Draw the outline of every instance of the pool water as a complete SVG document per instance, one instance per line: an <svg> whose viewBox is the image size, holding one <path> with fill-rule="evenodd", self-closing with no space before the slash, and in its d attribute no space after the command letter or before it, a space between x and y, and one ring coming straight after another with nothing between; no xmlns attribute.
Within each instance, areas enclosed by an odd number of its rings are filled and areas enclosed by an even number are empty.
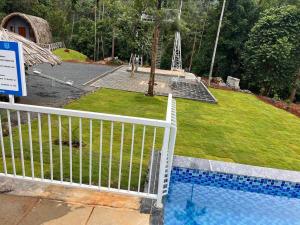
<svg viewBox="0 0 300 225"><path fill-rule="evenodd" d="M164 219L165 225L255 225L300 225L300 198L283 196L277 193L275 195L248 191L243 188L223 185L217 185L212 178L208 181L202 182L203 177L197 177L197 182L193 179L176 179L172 171L172 176L170 185L169 194L165 202ZM222 178L222 182L226 184L226 179ZM265 187L270 188L269 185Z"/></svg>

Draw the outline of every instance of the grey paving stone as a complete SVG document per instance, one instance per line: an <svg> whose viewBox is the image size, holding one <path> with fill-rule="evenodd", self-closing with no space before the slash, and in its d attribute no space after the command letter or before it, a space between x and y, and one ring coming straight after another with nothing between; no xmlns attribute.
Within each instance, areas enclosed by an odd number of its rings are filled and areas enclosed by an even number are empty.
<svg viewBox="0 0 300 225"><path fill-rule="evenodd" d="M202 82L198 82L194 80L188 80L180 78L160 75L155 75L155 93L158 95L167 95L170 93L172 93L174 97L183 98L201 101L213 103L216 103L216 99L212 95L207 89ZM122 68L106 76L101 78L90 86L101 88L108 88L120 90L130 91L137 92L146 93L148 88L149 74L141 73L137 73L132 77L130 73L126 71L127 67L122 67Z"/></svg>
<svg viewBox="0 0 300 225"><path fill-rule="evenodd" d="M93 207L91 206L86 206L70 204L49 200L41 200L36 206L32 208L32 209L25 218L21 220L20 225L41 225L39 224L48 225L68 225L66 224L75 225L85 225L92 211Z"/></svg>
<svg viewBox="0 0 300 225"><path fill-rule="evenodd" d="M4 194L0 194L0 224L3 225L14 225L18 223L32 208L38 201L38 199L34 198L17 196L13 196Z"/></svg>

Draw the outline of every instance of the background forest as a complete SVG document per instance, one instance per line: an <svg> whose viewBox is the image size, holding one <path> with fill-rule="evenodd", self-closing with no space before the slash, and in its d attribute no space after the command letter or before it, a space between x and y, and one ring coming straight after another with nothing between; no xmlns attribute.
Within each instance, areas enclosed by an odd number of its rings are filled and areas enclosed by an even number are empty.
<svg viewBox="0 0 300 225"><path fill-rule="evenodd" d="M179 0L84 0L0 0L0 19L7 14L16 11L38 16L47 20L50 24L52 30L54 41L64 41L68 48L77 50L83 53L93 60L98 60L108 57L115 56L124 61L128 61L132 53L144 55L145 63L150 63L151 48L154 26L154 22L145 22L140 19L143 14L152 15L160 21L160 31L159 44L161 49L161 68L170 69L175 31L180 30L182 38L182 46L183 68L200 76L207 76L208 74L222 6L222 1L216 0L184 0L181 21L177 19L178 9L180 4ZM223 23L220 36L213 76L220 76L225 80L230 75L241 79L241 87L271 97L300 101L300 0L227 0ZM163 5L160 11L157 6L158 2Z"/></svg>

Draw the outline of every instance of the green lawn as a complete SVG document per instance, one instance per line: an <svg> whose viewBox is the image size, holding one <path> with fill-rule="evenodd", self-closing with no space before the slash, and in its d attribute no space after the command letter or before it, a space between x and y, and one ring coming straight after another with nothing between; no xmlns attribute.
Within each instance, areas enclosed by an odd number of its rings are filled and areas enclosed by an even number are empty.
<svg viewBox="0 0 300 225"><path fill-rule="evenodd" d="M88 57L83 54L79 52L74 50L69 49L68 48L69 52L65 52L66 49L65 48L56 49L56 50L52 52L62 60L62 61L73 60L85 62Z"/></svg>
<svg viewBox="0 0 300 225"><path fill-rule="evenodd" d="M212 89L213 93L219 101L217 105L182 99L177 99L177 108L178 128L176 148L176 154L181 155L212 159L285 169L300 170L300 119L293 115L265 103L251 95ZM147 97L142 94L105 89L85 96L66 106L66 108L118 114L123 115L164 119L166 110L167 97ZM135 126L136 134L134 144L132 176L131 190L137 188L139 174L139 165L141 154L141 139L143 130L143 126ZM125 134L121 187L126 188L128 184L130 152L131 148L131 126L125 124ZM121 124L114 123L114 136L112 174L112 186L117 187L121 128ZM102 177L103 184L107 184L109 163L109 146L111 123L104 122ZM83 152L83 182L87 184L89 177L88 171L89 153L89 121L83 120L84 141ZM59 147L57 143L58 137L58 117L52 117L52 132L54 167L54 177L59 180ZM48 132L47 117L42 117L42 128L45 176L50 177ZM147 171L146 167L150 158L152 140L154 129L147 127L143 162L142 179L141 183L143 183ZM93 121L93 128L92 153L94 159L99 158L99 139L100 121ZM28 136L28 126L22 125L23 133L24 151L26 162L26 175L30 175L30 160ZM34 157L39 163L39 149L37 120L32 123ZM73 148L73 172L74 180L79 181L79 148ZM68 181L69 171L69 146L63 146L64 174L64 179ZM19 140L17 130L13 132L16 157L20 158ZM97 184L98 174L94 172L99 170L98 159L93 161L93 172L92 183ZM68 141L68 127L67 118L62 117L63 131L63 140ZM72 124L73 139L78 139L78 120L73 119ZM160 149L163 130L159 129L156 149ZM11 172L10 156L9 149L6 149L7 161ZM19 160L16 164L19 175L21 172L21 165ZM9 146L9 138L4 137L5 146ZM36 162L34 167L38 169L40 165ZM2 163L0 163L0 171L2 171Z"/></svg>

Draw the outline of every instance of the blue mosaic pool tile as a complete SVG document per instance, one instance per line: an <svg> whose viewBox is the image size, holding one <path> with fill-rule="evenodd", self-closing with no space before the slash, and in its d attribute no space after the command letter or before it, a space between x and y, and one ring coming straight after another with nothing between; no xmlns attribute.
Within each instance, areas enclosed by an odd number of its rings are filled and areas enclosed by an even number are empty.
<svg viewBox="0 0 300 225"><path fill-rule="evenodd" d="M294 198L300 198L300 184L291 182L274 180L262 178L247 176L230 174L192 169L178 167L174 167L172 171L171 182L175 181L205 185L209 186L220 187L234 190L238 190L250 192L254 192L268 194L272 195L289 197Z"/></svg>

